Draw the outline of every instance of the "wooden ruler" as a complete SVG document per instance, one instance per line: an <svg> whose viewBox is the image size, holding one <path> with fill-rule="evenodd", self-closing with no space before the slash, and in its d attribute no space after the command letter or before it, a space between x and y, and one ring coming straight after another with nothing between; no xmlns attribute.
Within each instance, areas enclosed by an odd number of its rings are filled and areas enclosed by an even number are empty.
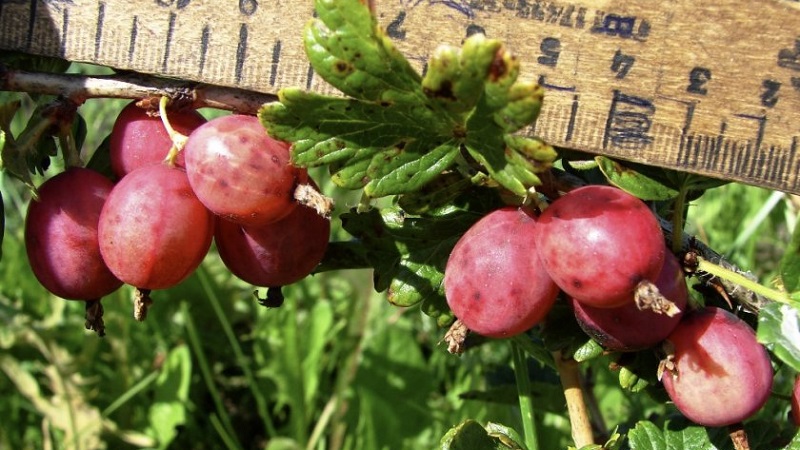
<svg viewBox="0 0 800 450"><path fill-rule="evenodd" d="M466 36L477 31L503 40L522 61L523 76L539 80L547 89L542 115L533 132L556 145L800 194L800 0L587 0L565 1L517 0L395 0L376 2L378 20L401 50L424 71L424 63L437 44L459 45ZM324 92L330 88L313 74L302 49L301 27L313 16L313 3L281 0L0 0L0 48L61 57L124 69L270 93L290 85Z"/></svg>

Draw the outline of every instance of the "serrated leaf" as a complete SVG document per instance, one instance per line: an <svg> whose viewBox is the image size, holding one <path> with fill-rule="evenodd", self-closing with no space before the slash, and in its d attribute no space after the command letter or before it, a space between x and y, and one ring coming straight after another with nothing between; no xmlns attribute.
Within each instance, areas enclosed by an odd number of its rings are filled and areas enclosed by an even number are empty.
<svg viewBox="0 0 800 450"><path fill-rule="evenodd" d="M667 424L664 430L659 429L656 425L648 421L639 421L636 425L628 434L629 445L631 450L683 450L687 449L698 450L716 450L716 446L710 441L707 429L701 426L691 425L674 427Z"/></svg>
<svg viewBox="0 0 800 450"><path fill-rule="evenodd" d="M377 102L390 99L384 96L388 93L411 93L415 95L421 78L381 29L364 3L358 0L317 0L314 5L319 19L310 21L305 29L304 42L306 53L315 71L327 82L347 95L356 99Z"/></svg>
<svg viewBox="0 0 800 450"><path fill-rule="evenodd" d="M800 320L798 316L798 310L792 306L775 302L770 302L761 308L758 315L757 338L760 343L770 348L773 354L796 371L800 372Z"/></svg>
<svg viewBox="0 0 800 450"><path fill-rule="evenodd" d="M400 306L410 306L434 297L442 297L441 286L444 276L444 269L451 250L463 232L480 217L478 213L459 211L432 217L406 217L399 208L394 207L381 210L374 209L363 213L350 212L342 215L343 228L364 243L367 250L366 256L375 270L375 288L379 291L387 290L390 303Z"/></svg>
<svg viewBox="0 0 800 450"><path fill-rule="evenodd" d="M666 450L667 446L662 431L656 425L648 421L639 421L635 426L628 434L628 439L631 450Z"/></svg>
<svg viewBox="0 0 800 450"><path fill-rule="evenodd" d="M306 52L313 68L323 79L344 93L349 98L329 97L292 88L279 91L279 101L265 105L258 114L271 136L293 143L292 162L305 167L329 165L334 183L352 189L363 188L368 196L375 197L409 193L418 190L460 161L462 169L476 162L501 185L521 196L540 181L534 174L548 168L556 156L554 150L539 140L527 138L511 138L507 135L531 124L538 115L543 93L542 88L531 82L518 82L519 64L499 41L477 34L467 38L461 48L441 47L434 52L424 79L420 77L379 27L366 6L358 0L316 0L317 18L307 25L305 35ZM463 161L465 147L476 161ZM474 175L464 169L464 175L470 178Z"/></svg>

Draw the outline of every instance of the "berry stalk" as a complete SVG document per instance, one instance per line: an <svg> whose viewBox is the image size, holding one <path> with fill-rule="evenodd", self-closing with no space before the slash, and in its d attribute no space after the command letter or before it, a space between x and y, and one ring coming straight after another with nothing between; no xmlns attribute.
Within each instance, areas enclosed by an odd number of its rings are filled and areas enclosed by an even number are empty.
<svg viewBox="0 0 800 450"><path fill-rule="evenodd" d="M179 153L181 152L185 146L189 137L175 130L169 121L166 108L170 100L168 96L161 96L159 103L159 115L172 143L165 160L169 166L174 167Z"/></svg>

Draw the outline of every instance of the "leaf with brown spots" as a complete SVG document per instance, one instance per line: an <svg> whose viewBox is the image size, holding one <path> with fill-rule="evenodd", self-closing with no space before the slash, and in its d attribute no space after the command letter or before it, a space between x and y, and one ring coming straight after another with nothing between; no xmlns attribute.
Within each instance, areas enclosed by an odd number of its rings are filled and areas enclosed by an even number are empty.
<svg viewBox="0 0 800 450"><path fill-rule="evenodd" d="M441 46L434 52L424 77L418 74L381 29L367 7L357 0L316 1L317 17L306 26L304 40L306 52L316 73L347 97L326 96L294 88L280 90L279 101L264 106L259 113L262 122L273 137L293 143L292 162L303 167L328 166L337 185L352 189L363 188L370 198L415 192L456 165L467 178L478 180L486 177L475 176L475 169L494 179L493 183L524 197L529 188L541 184L536 174L549 168L556 155L552 147L537 139L509 135L536 121L544 92L536 83L518 81L519 63L500 41L477 34L470 36L460 48Z"/></svg>

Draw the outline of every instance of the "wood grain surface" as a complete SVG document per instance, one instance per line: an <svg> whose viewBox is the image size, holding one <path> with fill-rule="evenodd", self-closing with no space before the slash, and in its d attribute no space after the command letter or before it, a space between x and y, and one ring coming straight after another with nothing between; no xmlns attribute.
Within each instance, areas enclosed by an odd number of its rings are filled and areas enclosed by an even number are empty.
<svg viewBox="0 0 800 450"><path fill-rule="evenodd" d="M787 0L670 0L595 0L573 1L493 0L396 0L376 2L377 19L404 54L422 70L429 55L438 44L459 45L466 36L477 31L502 40L521 59L523 76L534 79L547 88L543 113L532 132L558 146L752 184L800 194L800 2ZM231 2L204 0L21 0L0 2L0 48L54 56L117 68L269 93L291 85L328 93L329 87L312 72L302 49L302 26L314 16L312 2L238 0Z"/></svg>

